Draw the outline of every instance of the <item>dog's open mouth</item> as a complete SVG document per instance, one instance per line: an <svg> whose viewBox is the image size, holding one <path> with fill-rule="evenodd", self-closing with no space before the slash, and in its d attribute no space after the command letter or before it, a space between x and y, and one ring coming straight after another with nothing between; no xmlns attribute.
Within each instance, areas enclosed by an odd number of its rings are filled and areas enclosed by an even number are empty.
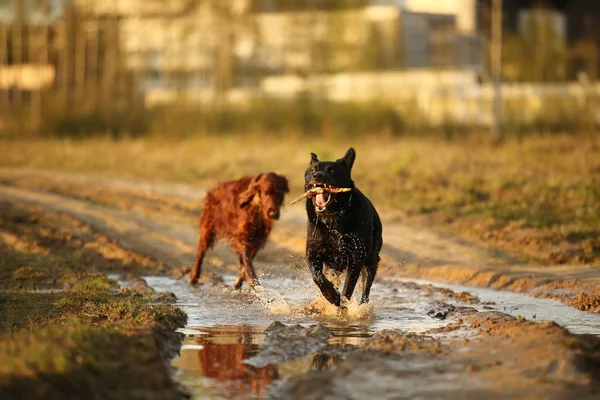
<svg viewBox="0 0 600 400"><path fill-rule="evenodd" d="M323 184L313 184L305 193L298 198L292 201L291 204L294 204L306 198L310 197L314 206L317 212L323 212L327 207L333 198L332 194L347 192L351 190L351 188L338 188L331 185Z"/></svg>
<svg viewBox="0 0 600 400"><path fill-rule="evenodd" d="M315 185L311 190L315 188L321 188L324 190L317 191L311 198L317 212L321 212L325 210L327 206L330 202L333 196L331 194L327 189L329 188L326 185L322 186Z"/></svg>

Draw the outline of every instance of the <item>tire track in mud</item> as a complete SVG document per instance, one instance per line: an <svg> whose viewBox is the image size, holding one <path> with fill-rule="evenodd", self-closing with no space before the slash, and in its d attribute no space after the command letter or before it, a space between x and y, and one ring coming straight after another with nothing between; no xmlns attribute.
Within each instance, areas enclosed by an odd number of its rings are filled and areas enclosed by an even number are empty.
<svg viewBox="0 0 600 400"><path fill-rule="evenodd" d="M92 226L99 232L118 241L124 247L156 259L160 259L170 266L183 265L194 249L189 244L195 233L182 227L168 227L151 222L134 214L54 194L34 191L13 187L3 186L0 190L0 198L10 201L21 201L39 205L54 211L71 215Z"/></svg>
<svg viewBox="0 0 600 400"><path fill-rule="evenodd" d="M393 266L410 264L463 266L480 264L493 265L507 265L508 256L475 246L452 235L420 227L413 227L384 217L384 246L382 252L383 263ZM83 188L92 184L132 198L149 200L164 197L186 202L196 199L199 210L205 190L194 185L131 181L86 175L48 172L27 170L0 169L0 176L6 180L14 180L16 185L28 189L27 185L38 186L37 180L56 183L51 189L60 193L62 184L74 185ZM282 213L282 218L275 226L269 242L283 248L293 255L301 256L304 252L306 217L302 206L286 206ZM190 220L187 226L195 225L196 220ZM156 219L146 213L145 218ZM49 190L42 187L40 193ZM188 241L188 245L193 245L193 241Z"/></svg>
<svg viewBox="0 0 600 400"><path fill-rule="evenodd" d="M40 190L33 190L26 187L1 185L0 196L38 204L53 210L69 214L91 225L100 232L119 241L122 246L160 260L170 266L191 265L194 256L197 231L195 216L185 223L177 216L159 212L153 214L146 209L125 210L88 199L60 193L60 185L57 193ZM462 266L485 259L485 264L500 265L505 264L505 259L489 257L488 252L455 238L440 239L439 233L396 224L384 228L384 245L381 253L382 259L379 275L382 277L390 273L399 273L405 264ZM281 219L276 225L265 248L257 256L257 268L270 271L275 263L286 267L291 271L303 268L306 222L303 208L287 206L283 210ZM106 190L114 190L125 196L148 196L153 199L158 193L162 195L168 192L171 198L188 200L193 190L179 185L173 188L169 185L141 183L118 181L112 186L111 181L101 179L93 184L109 185ZM224 243L218 243L208 255L220 259L215 263L236 270L237 260ZM59 176L57 181L66 180L83 185L87 182L83 177ZM195 190L199 194L205 191Z"/></svg>
<svg viewBox="0 0 600 400"><path fill-rule="evenodd" d="M169 267L190 266L194 258L197 235L197 228L174 221L163 215L155 220L136 213L57 194L4 185L0 185L0 199L11 201L32 203L56 212L68 214L91 226L100 233L118 241L122 247L161 261ZM271 242L257 258L259 271L267 273L282 273L294 276L297 275L296 264L298 257L290 256L289 252ZM231 272L237 271L237 258L224 243L219 243L210 252L203 268L210 272L223 272L224 268ZM273 265L274 262L291 268L282 269Z"/></svg>
<svg viewBox="0 0 600 400"><path fill-rule="evenodd" d="M536 266L520 263L507 254L473 244L452 234L429 227L408 224L402 218L383 212L382 216L384 229L384 244L378 278L391 274L457 284L518 292L539 297L556 299L581 310L600 311L600 268L592 266ZM93 193L107 193L113 196L99 200L105 207L96 206L95 213L108 214L143 225L147 229L144 236L133 239L125 234L122 242L126 247L130 242L136 249L143 248L164 258L166 263L177 265L191 265L195 246L197 216L205 190L197 185L178 183L160 183L124 180L92 175L0 168L0 178L11 185L3 188L38 188L37 194L31 193L26 197L34 200L45 192L52 191L65 198L96 201ZM283 209L281 220L276 224L266 248L259 252L256 267L270 269L269 263L285 264L290 272L302 268L305 242L306 217L302 206L287 206ZM237 261L223 244L217 245L212 254L218 257L217 264L224 264L234 271ZM126 199L128 204L118 204L115 196ZM115 210L129 208L129 212L116 215ZM146 246L150 239L157 239L158 245ZM61 203L57 198L53 203Z"/></svg>
<svg viewBox="0 0 600 400"><path fill-rule="evenodd" d="M384 225L384 246L381 254L383 262L394 266L408 264L464 266L482 264L493 266L499 266L514 263L507 255L476 246L453 235L421 227L410 226L392 217L382 214ZM179 183L155 183L114 179L98 176L38 171L30 170L0 169L0 177L24 189L37 189L37 193L48 192L49 186L40 186L39 180L43 180L45 185L52 181L51 190L61 195L73 193L61 193L61 184L83 188L93 185L137 200L175 200L184 202L189 206L189 201L196 201L198 213L206 190L198 186ZM281 219L276 225L269 241L296 255L303 255L305 242L306 216L302 205L292 206L287 203L283 210ZM147 212L144 219L156 220L161 215L151 215ZM197 220L191 219L186 225L195 227ZM93 200L86 195L82 195L84 199ZM187 243L192 245L193 241Z"/></svg>

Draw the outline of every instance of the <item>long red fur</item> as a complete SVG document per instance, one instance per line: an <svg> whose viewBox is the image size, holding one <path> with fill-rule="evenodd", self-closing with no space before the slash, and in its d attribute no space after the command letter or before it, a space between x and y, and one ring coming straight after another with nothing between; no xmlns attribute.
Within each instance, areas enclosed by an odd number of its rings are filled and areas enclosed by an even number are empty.
<svg viewBox="0 0 600 400"><path fill-rule="evenodd" d="M240 274L233 287L239 288L245 280L253 287L258 281L252 265L252 261L260 249L264 246L276 220L279 216L285 193L289 191L287 178L271 172L254 176L246 176L234 181L224 182L219 184L208 192L204 201L204 205L200 220L200 232L195 263L190 276L190 283L196 284L200 276L202 261L207 250L212 247L215 241L221 239L226 240L234 251L238 254L240 262Z"/></svg>

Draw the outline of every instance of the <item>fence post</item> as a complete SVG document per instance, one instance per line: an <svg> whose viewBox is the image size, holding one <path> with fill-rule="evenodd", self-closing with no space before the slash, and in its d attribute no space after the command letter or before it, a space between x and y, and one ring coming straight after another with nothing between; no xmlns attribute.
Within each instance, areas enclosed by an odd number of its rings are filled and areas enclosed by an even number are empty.
<svg viewBox="0 0 600 400"><path fill-rule="evenodd" d="M8 67L8 28L4 23L0 22L0 117L7 117L10 113L10 105L8 91L8 87L4 87L3 80L4 71L4 67Z"/></svg>
<svg viewBox="0 0 600 400"><path fill-rule="evenodd" d="M23 0L15 0L13 4L13 8L15 19L12 28L12 34L11 38L12 40L12 64L18 68L19 74L22 74L23 60ZM22 88L18 85L14 91L14 102L18 115L18 130L20 134L23 130L24 117L23 114L23 101Z"/></svg>
<svg viewBox="0 0 600 400"><path fill-rule="evenodd" d="M502 0L492 0L492 15L491 54L491 68L493 80L493 115L492 138L494 142L500 141L502 137L502 89L501 85L502 63Z"/></svg>

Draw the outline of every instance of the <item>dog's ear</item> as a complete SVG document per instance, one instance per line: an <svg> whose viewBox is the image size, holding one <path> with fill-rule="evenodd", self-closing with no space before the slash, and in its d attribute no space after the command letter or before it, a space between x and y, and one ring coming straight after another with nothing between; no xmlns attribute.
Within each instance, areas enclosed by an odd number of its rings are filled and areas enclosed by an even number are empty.
<svg viewBox="0 0 600 400"><path fill-rule="evenodd" d="M263 175L264 174L260 174L254 177L253 177L248 186L246 190L240 194L240 208L244 208L252 201L254 197L258 192L259 186L259 182Z"/></svg>
<svg viewBox="0 0 600 400"><path fill-rule="evenodd" d="M310 153L311 157L310 165L311 164L319 162L319 160L316 154L314 153Z"/></svg>
<svg viewBox="0 0 600 400"><path fill-rule="evenodd" d="M285 194L289 192L289 186L287 178L285 175L282 175L271 173L273 175L274 181L279 191L280 191Z"/></svg>
<svg viewBox="0 0 600 400"><path fill-rule="evenodd" d="M287 178L285 176L281 176L283 184L283 189L284 193L288 193L289 191L289 184Z"/></svg>
<svg viewBox="0 0 600 400"><path fill-rule="evenodd" d="M355 161L356 153L353 147L349 148L344 156L336 161L336 162L345 164L350 172Z"/></svg>

